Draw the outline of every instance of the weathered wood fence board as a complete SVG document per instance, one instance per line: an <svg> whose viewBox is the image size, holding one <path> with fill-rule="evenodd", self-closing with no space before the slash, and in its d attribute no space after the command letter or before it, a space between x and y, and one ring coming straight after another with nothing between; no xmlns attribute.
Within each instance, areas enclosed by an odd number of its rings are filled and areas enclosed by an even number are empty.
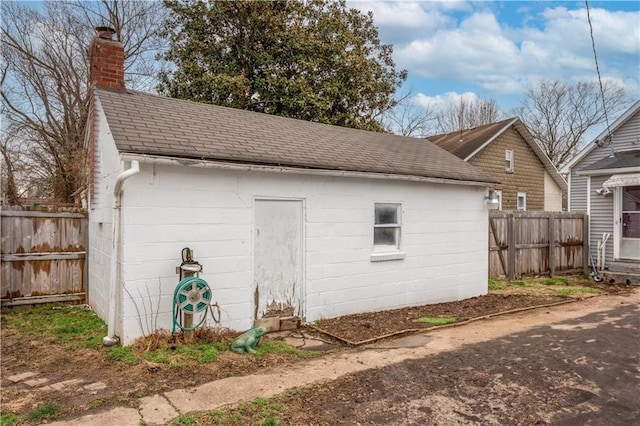
<svg viewBox="0 0 640 426"><path fill-rule="evenodd" d="M87 218L85 212L58 211L25 210L19 207L3 207L0 217L0 232L1 236L0 251L0 292L2 306L44 303L55 301L84 301L86 288L86 266Z"/></svg>
<svg viewBox="0 0 640 426"><path fill-rule="evenodd" d="M489 277L505 276L512 280L523 275L546 274L553 276L560 273L588 272L587 249L588 222L586 213L560 212L513 212L491 211L489 219Z"/></svg>

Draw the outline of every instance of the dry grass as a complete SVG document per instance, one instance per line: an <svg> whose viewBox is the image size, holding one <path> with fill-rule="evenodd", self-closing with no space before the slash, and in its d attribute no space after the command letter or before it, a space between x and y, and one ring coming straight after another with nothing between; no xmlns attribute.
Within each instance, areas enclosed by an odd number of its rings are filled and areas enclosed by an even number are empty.
<svg viewBox="0 0 640 426"><path fill-rule="evenodd" d="M136 339L131 348L137 353L142 353L160 350L174 349L176 345L185 345L185 332L176 333L175 337L168 330L159 330L149 335ZM230 345L233 340L241 333L221 327L201 327L193 330L193 337L189 344L212 344L217 343L225 345Z"/></svg>

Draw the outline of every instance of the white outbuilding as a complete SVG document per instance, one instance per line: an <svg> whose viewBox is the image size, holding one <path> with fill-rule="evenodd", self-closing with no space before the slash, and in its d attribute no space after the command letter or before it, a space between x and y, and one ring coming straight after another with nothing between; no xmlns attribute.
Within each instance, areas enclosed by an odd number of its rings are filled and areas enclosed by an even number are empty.
<svg viewBox="0 0 640 426"><path fill-rule="evenodd" d="M488 264L488 192L497 180L426 140L339 127L170 98L127 90L124 85L122 45L111 40L111 31L102 29L91 47L93 95L87 135L89 154L89 303L108 324L107 344L120 340L124 345L157 329L172 329L176 310L177 268L187 247L201 267L200 277L209 288L197 285L178 295L177 307L186 300L197 299L189 308L216 302L220 308L220 326L242 331L265 319L298 319L304 322L350 314L464 299L487 293Z"/></svg>

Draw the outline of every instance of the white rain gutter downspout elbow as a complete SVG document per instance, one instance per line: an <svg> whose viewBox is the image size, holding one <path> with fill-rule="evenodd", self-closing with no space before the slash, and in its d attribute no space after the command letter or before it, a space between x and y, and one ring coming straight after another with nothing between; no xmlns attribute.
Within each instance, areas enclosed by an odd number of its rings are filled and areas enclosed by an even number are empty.
<svg viewBox="0 0 640 426"><path fill-rule="evenodd" d="M119 292L120 272L120 242L121 198L123 185L125 180L139 172L139 162L136 160L131 160L131 167L118 175L114 187L114 198L113 219L112 223L113 229L113 242L111 255L110 274L109 310L107 335L103 339L103 346L114 346L119 342L115 334L116 306Z"/></svg>

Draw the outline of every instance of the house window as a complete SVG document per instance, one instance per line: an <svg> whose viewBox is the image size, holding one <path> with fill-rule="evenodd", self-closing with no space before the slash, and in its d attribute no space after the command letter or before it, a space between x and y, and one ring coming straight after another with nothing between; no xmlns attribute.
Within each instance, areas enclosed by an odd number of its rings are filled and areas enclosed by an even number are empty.
<svg viewBox="0 0 640 426"><path fill-rule="evenodd" d="M517 210L522 211L526 211L526 192L518 192L517 197Z"/></svg>
<svg viewBox="0 0 640 426"><path fill-rule="evenodd" d="M374 225L373 232L374 252L371 258L372 261L390 260L403 259L405 254L400 251L401 227L401 205L393 203L375 203L374 208Z"/></svg>
<svg viewBox="0 0 640 426"><path fill-rule="evenodd" d="M513 172L514 170L514 153L512 149L509 149L505 150L505 171L509 172Z"/></svg>

